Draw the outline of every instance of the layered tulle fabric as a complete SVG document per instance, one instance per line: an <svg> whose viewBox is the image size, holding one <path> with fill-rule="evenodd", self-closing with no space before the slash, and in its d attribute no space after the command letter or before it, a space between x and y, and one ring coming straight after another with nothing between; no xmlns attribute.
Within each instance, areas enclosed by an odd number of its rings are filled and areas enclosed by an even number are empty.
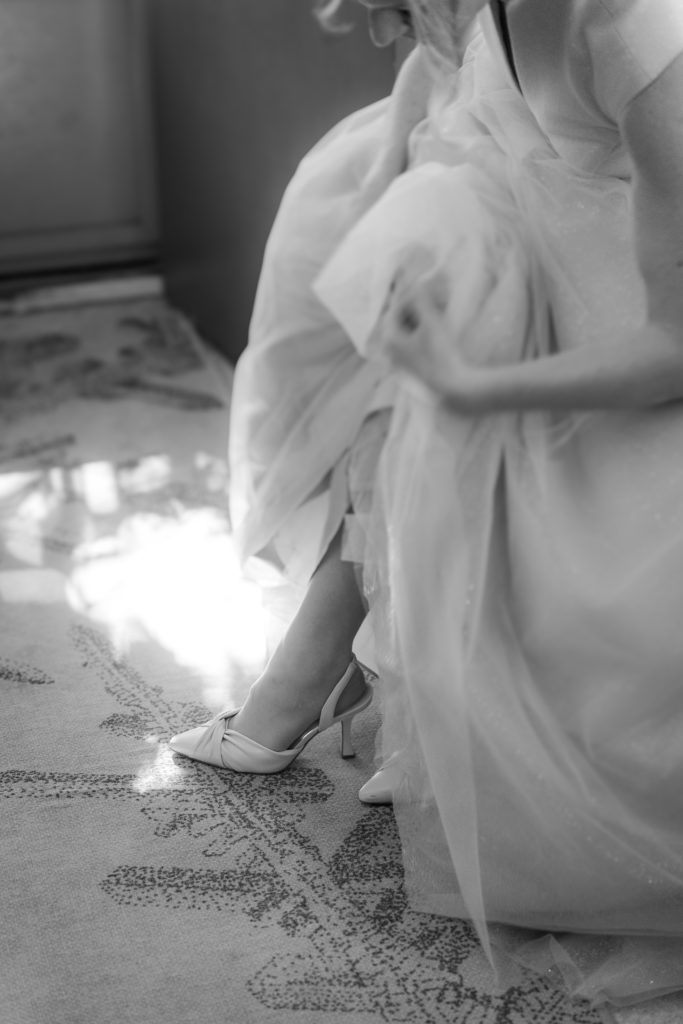
<svg viewBox="0 0 683 1024"><path fill-rule="evenodd" d="M230 436L231 512L238 545L245 558L267 549L292 579L307 581L322 549L338 527L346 508L343 463L384 375L360 356L342 329L313 292L310 283L364 209L363 181L384 139L387 101L353 115L333 130L302 162L284 197L267 246L253 314L248 347L238 363L234 387ZM330 486L334 467L339 467L331 493Z"/></svg>
<svg viewBox="0 0 683 1024"><path fill-rule="evenodd" d="M408 886L418 907L472 918L491 957L507 956L562 982L572 993L597 1001L630 1002L683 986L683 634L679 624L683 595L683 413L679 404L657 410L560 420L544 415L459 418L410 385L400 389L377 480L365 570L386 704L385 745L402 751L405 780L395 800L404 846ZM318 280L318 291L365 355L391 360L390 347L378 353L373 328L396 268L410 264L411 243L449 278L448 337L472 359L509 361L619 337L646 316L644 291L634 258L627 182L583 174L557 158L517 93L504 87L482 59L465 69L459 89L416 144L415 166L347 237ZM424 354L448 363L448 352Z"/></svg>
<svg viewBox="0 0 683 1024"><path fill-rule="evenodd" d="M401 750L405 779L396 797L409 893L419 909L471 918L494 962L524 964L593 1001L631 1002L683 986L683 628L683 414L680 407L562 419L540 414L469 419L449 414L421 389L404 382L395 394L384 392L392 358L375 329L397 270L419 264L425 277L439 272L449 283L447 318L451 343L479 362L526 359L618 337L645 316L645 296L634 258L627 181L574 169L558 157L488 48L477 39L457 83L446 91L413 141L411 168L370 211L363 213L362 182L381 134L386 107L379 105L348 120L309 156L289 189L267 250L249 348L238 369L232 430L233 510L245 555L270 548L289 571L304 577L347 509L346 467L373 411L394 402L389 435L373 435L382 449L370 510L364 490L364 569L385 702L387 751ZM449 349L425 356L449 362Z"/></svg>

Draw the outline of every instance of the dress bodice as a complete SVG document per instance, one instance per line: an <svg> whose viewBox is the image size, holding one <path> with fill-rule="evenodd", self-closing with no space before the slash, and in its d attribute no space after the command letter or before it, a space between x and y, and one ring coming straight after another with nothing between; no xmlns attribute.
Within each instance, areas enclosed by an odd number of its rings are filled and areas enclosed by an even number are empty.
<svg viewBox="0 0 683 1024"><path fill-rule="evenodd" d="M675 0L591 0L507 0L506 9L511 44L522 92L538 123L560 156L583 171L629 178L629 163L619 126L623 112L633 98L649 86L683 51L683 4ZM483 15L485 33L503 61L507 60L490 11Z"/></svg>

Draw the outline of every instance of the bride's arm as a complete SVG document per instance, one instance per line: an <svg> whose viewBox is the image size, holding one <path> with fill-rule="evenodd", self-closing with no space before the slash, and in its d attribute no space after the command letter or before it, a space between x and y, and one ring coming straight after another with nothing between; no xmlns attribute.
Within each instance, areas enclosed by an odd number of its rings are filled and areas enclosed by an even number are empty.
<svg viewBox="0 0 683 1024"><path fill-rule="evenodd" d="M683 115L679 97L683 94L683 57L679 58L647 89L630 103L621 127L632 158L634 178L633 209L637 255L648 293L647 322L634 327L630 337L508 366L474 367L459 362L447 379L428 380L419 365L419 332L437 328L438 314L422 297L413 311L417 317L406 319L414 340L406 337L396 350L397 362L442 394L448 404L462 412L477 414L511 410L551 409L564 410L617 409L652 406L683 397Z"/></svg>

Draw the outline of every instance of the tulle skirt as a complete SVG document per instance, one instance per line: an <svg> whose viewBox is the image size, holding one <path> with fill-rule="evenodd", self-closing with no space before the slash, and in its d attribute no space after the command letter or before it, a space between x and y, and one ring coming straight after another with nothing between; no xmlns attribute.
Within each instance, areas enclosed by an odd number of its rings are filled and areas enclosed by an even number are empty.
<svg viewBox="0 0 683 1024"><path fill-rule="evenodd" d="M396 377L374 329L394 276L414 252L449 281L449 336L472 360L512 362L620 337L646 314L631 234L628 183L571 169L551 150L522 101L475 47L456 87L414 136L411 169L360 219L356 199L387 109L382 104L349 119L311 154L289 190L269 244L249 348L238 370L233 420L234 511L246 555L270 549L287 571L306 575L354 499L347 472L373 411L390 407L390 432L376 431L379 462L370 502L363 495L362 543L353 546L363 568L384 701L386 752L400 751L404 779L395 798L409 892L416 908L471 919L493 963L529 966L592 1002L628 1003L683 987L683 633L683 410L678 403L660 409L562 418L540 413L468 419L447 411L422 389ZM425 354L448 365L449 350Z"/></svg>

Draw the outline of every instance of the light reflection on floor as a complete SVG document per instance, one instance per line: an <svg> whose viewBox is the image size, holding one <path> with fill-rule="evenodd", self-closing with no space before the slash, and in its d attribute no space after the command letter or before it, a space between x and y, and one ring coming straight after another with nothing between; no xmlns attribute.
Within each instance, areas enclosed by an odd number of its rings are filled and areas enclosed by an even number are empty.
<svg viewBox="0 0 683 1024"><path fill-rule="evenodd" d="M174 654L176 662L210 678L229 674L232 669L256 674L265 656L260 592L256 586L243 580L232 540L219 516L208 509L182 512L174 521L152 514L136 514L123 519L115 536L80 545L74 553L74 567L70 578L69 597L73 608L108 626L116 646L125 648L140 636L141 630Z"/></svg>
<svg viewBox="0 0 683 1024"><path fill-rule="evenodd" d="M150 736L147 741L154 752L154 757L149 763L141 767L132 785L134 791L141 794L172 788L181 783L186 770L180 765L174 757L172 752L166 743L159 743L158 737Z"/></svg>
<svg viewBox="0 0 683 1024"><path fill-rule="evenodd" d="M119 651L127 652L137 642L151 641L161 646L202 688L189 694L211 707L230 698L231 681L241 693L265 662L267 626L260 587L243 577L230 531L227 513L225 465L212 456L197 452L190 465L178 466L169 456L157 455L122 465L101 461L73 467L57 467L0 475L0 515L5 553L0 580L0 596L7 601L66 601L72 609L103 627Z"/></svg>
<svg viewBox="0 0 683 1024"><path fill-rule="evenodd" d="M228 472L224 454L228 438L233 369L198 338L193 327L157 296L139 298L134 280L98 283L87 304L75 307L69 288L48 294L55 307L23 297L11 315L3 316L0 421L0 623L8 654L32 663L34 647L45 671L53 658L56 676L73 655L70 627L91 625L138 676L142 685L160 689L173 707L202 704L215 711L245 691L265 661L269 616L263 611L260 586L243 578L233 543L227 510ZM145 736L136 789L173 787L181 770L171 758L164 736ZM49 643L39 634L47 622Z"/></svg>

